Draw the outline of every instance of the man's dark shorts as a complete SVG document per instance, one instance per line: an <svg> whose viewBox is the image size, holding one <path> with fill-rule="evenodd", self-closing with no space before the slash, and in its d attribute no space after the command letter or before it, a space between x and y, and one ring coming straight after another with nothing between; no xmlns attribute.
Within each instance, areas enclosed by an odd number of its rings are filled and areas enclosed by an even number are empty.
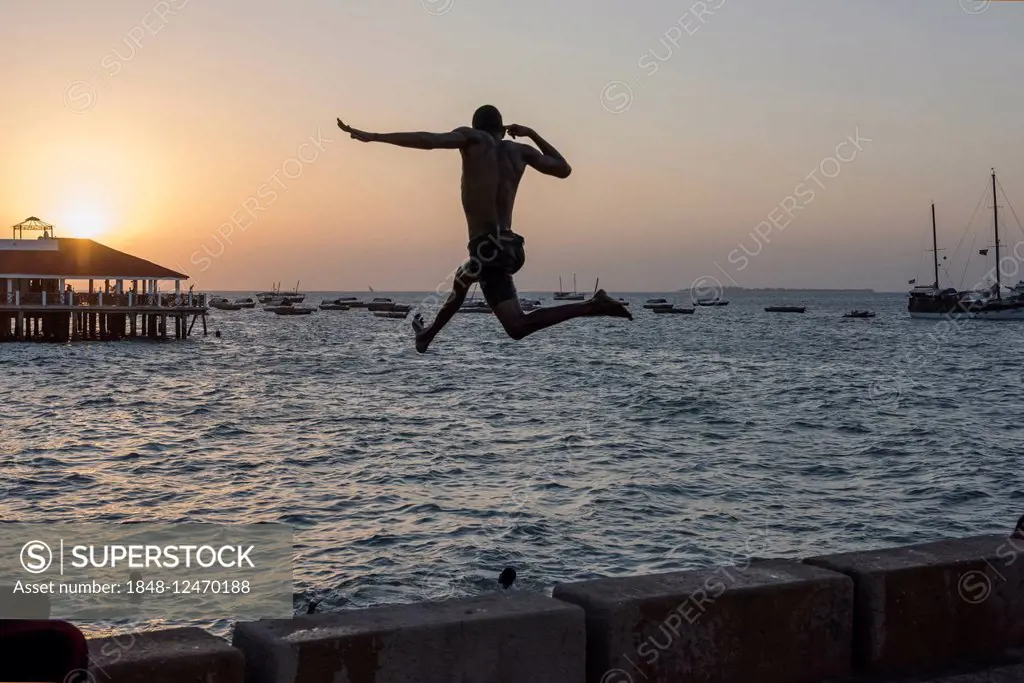
<svg viewBox="0 0 1024 683"><path fill-rule="evenodd" d="M474 238L469 244L470 261L463 267L465 271L479 282L481 291L485 299L492 309L505 301L518 298L512 276L522 268L525 262L524 237L509 231L502 231L491 235Z"/></svg>

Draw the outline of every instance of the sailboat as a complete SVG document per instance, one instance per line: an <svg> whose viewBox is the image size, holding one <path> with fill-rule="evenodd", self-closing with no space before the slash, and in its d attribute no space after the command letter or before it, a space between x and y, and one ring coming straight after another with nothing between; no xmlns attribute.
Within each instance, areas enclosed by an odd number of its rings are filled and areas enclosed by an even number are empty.
<svg viewBox="0 0 1024 683"><path fill-rule="evenodd" d="M909 294L908 311L913 318L966 318L984 320L1024 320L1024 283L1020 283L1004 297L1001 279L1001 246L999 232L999 218L996 174L993 168L991 175L996 264L993 272L995 281L992 287L981 293L973 292L959 292L951 288L939 290L938 257L934 203L932 207L934 269L935 281L931 286L914 288Z"/></svg>
<svg viewBox="0 0 1024 683"><path fill-rule="evenodd" d="M294 292L281 292L279 281L273 285L272 290L264 292L257 293L256 297L259 302L264 304L273 303L282 303L286 301L290 301L294 303L301 303L305 298L305 294L298 291L300 282L297 282Z"/></svg>
<svg viewBox="0 0 1024 683"><path fill-rule="evenodd" d="M576 276L573 272L573 282L574 284L572 292L565 292L562 288L562 280L559 276L559 291L553 294L553 300L562 300L579 301L584 299L584 295L576 290Z"/></svg>
<svg viewBox="0 0 1024 683"><path fill-rule="evenodd" d="M994 276L995 281L990 291L985 296L968 301L968 306L971 318L985 320L1024 320L1024 288L1020 282L1005 298L1002 291L1001 272L1001 262L999 228L999 217L997 195L997 183L995 171L991 170L993 207L995 260Z"/></svg>
<svg viewBox="0 0 1024 683"><path fill-rule="evenodd" d="M464 313L491 313L491 308L484 299L476 299L476 282L471 289L469 298L460 306L459 312Z"/></svg>
<svg viewBox="0 0 1024 683"><path fill-rule="evenodd" d="M937 236L935 203L931 204L932 223L934 282L929 285L916 286L909 292L908 311L912 318L928 318L961 317L966 316L968 312L963 303L962 298L955 288L940 289Z"/></svg>

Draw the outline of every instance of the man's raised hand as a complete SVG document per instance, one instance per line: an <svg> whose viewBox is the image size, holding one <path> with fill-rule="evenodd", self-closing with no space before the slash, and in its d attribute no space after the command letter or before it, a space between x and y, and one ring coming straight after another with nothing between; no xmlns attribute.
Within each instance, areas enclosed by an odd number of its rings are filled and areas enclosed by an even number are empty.
<svg viewBox="0 0 1024 683"><path fill-rule="evenodd" d="M535 134L531 128L517 124L512 124L506 127L506 132L513 138L523 137L532 138Z"/></svg>
<svg viewBox="0 0 1024 683"><path fill-rule="evenodd" d="M351 138L363 142L369 142L373 140L374 134L363 131L352 127L346 124L338 117L337 122L340 129L350 134Z"/></svg>

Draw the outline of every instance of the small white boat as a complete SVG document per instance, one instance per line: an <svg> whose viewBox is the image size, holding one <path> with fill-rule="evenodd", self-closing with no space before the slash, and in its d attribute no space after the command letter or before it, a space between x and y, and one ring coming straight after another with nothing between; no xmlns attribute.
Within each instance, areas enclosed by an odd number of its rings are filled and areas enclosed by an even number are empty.
<svg viewBox="0 0 1024 683"><path fill-rule="evenodd" d="M654 309L658 308L671 307L673 304L665 299L663 298L653 298L648 300L643 304L643 308L648 309Z"/></svg>
<svg viewBox="0 0 1024 683"><path fill-rule="evenodd" d="M233 311L237 311L242 309L242 306L231 302L227 299L222 297L217 297L210 300L207 304L211 307L218 310Z"/></svg>

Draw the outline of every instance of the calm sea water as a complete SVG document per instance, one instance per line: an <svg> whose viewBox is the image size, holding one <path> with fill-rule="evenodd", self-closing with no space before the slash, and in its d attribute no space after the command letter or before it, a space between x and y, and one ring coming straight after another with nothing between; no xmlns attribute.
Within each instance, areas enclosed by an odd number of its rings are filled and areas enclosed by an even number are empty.
<svg viewBox="0 0 1024 683"><path fill-rule="evenodd" d="M514 343L488 314L458 316L426 356L414 352L407 320L378 320L363 310L287 318L255 310L212 313L209 336L182 343L0 344L2 520L27 522L284 522L295 526L295 604L298 611L312 596L323 600L322 611L494 591L498 572L508 564L518 568L520 590L544 591L561 581L704 566L748 555L790 557L1009 530L1024 508L1024 433L1021 353L1024 324L967 322L953 326L908 319L900 294L746 292L732 295L729 307L700 309L692 316L657 316L639 307L649 295L630 295L635 321L585 318ZM807 314L767 314L762 306L782 303L807 305ZM874 320L844 320L840 314L854 307L878 311ZM397 300L420 302L424 295L390 294ZM229 624L212 621L202 625L221 633ZM93 624L94 633L125 625ZM683 303L686 294L662 294Z"/></svg>

